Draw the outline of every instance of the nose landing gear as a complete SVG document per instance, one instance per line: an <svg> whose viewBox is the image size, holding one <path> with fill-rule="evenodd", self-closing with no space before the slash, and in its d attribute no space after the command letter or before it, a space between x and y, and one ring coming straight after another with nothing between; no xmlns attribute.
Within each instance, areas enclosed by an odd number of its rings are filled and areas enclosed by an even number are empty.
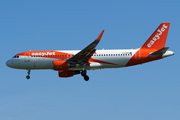
<svg viewBox="0 0 180 120"><path fill-rule="evenodd" d="M87 72L88 71L84 70L82 71L81 72L82 77L83 76L85 81L88 81L89 80L89 76L87 76Z"/></svg>
<svg viewBox="0 0 180 120"><path fill-rule="evenodd" d="M29 74L25 77L28 79L30 79L30 72L31 70L29 68L27 73Z"/></svg>

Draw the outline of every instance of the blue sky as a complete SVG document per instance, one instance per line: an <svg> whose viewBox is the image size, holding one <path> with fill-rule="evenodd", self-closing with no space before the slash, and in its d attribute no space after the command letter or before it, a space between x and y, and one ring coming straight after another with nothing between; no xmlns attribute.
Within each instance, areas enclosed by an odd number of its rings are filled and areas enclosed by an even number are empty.
<svg viewBox="0 0 180 120"><path fill-rule="evenodd" d="M100 0L82 1L84 0L70 1L26 0L27 1L20 0L12 1L0 1L0 25L0 51L1 55L0 64L1 62L0 73L1 77L0 82L0 120L37 120L41 119L46 120L53 119L70 120L74 119L81 120L97 120L102 119L107 120L111 119L136 120L148 120L157 119L170 120L180 120L180 93L179 54L178 56L180 42L179 31L180 25L179 6L180 2L177 0L172 1L168 0L154 0L148 1L140 0L114 1ZM57 71L49 70L37 70L31 71L31 80L26 80L27 71L8 68L4 63L16 54L20 52L32 50L79 50L84 48L96 38L104 28L105 30L104 34L96 49L115 49L136 48L141 47L148 38L162 22L169 22L171 23L167 40L166 45L171 50L175 52L175 55L164 59L140 65L124 68L87 71L91 79L86 83L80 75L69 78L59 78Z"/></svg>

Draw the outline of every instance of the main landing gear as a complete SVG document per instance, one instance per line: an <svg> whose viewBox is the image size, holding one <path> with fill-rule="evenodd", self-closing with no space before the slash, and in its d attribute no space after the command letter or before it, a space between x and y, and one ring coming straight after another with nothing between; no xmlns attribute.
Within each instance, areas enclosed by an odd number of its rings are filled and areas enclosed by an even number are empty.
<svg viewBox="0 0 180 120"><path fill-rule="evenodd" d="M85 81L88 81L89 80L89 76L87 76L87 72L88 71L84 70L82 71L81 72L82 77L83 76Z"/></svg>
<svg viewBox="0 0 180 120"><path fill-rule="evenodd" d="M29 68L27 73L29 74L25 77L28 79L30 79L30 72L31 70Z"/></svg>

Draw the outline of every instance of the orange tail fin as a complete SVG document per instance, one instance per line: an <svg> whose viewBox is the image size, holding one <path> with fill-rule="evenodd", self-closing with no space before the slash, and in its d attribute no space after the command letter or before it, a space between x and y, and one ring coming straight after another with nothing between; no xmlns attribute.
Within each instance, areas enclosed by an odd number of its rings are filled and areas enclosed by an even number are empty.
<svg viewBox="0 0 180 120"><path fill-rule="evenodd" d="M165 45L168 32L170 24L171 23L161 23L160 25L150 37L141 48L144 49L142 48L149 49L160 49L164 47Z"/></svg>

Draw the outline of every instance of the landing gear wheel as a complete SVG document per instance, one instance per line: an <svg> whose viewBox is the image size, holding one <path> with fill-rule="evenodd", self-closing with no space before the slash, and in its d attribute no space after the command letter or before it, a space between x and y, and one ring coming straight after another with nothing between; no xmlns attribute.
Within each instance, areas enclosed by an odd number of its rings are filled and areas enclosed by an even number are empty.
<svg viewBox="0 0 180 120"><path fill-rule="evenodd" d="M28 79L30 79L30 76L28 75L25 77Z"/></svg>
<svg viewBox="0 0 180 120"><path fill-rule="evenodd" d="M84 78L85 81L88 81L89 80L89 76L85 75Z"/></svg>
<svg viewBox="0 0 180 120"><path fill-rule="evenodd" d="M86 70L82 71L81 74L82 76L86 76L87 72Z"/></svg>

